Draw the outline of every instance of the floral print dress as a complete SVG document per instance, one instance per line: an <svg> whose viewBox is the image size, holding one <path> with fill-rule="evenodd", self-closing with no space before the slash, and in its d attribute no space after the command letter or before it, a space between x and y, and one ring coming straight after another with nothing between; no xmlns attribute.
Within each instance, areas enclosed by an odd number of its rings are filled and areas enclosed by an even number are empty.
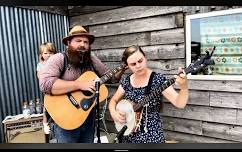
<svg viewBox="0 0 242 152"><path fill-rule="evenodd" d="M122 137L120 142L125 143L164 143L165 140L163 132L163 123L161 119L160 112L160 107L162 100L162 95L155 97L151 100L148 101L148 108L144 107L142 113L141 124L139 128L136 132L132 132L131 134ZM135 103L139 103L144 97L146 93L146 90L148 86L137 88L133 87L130 82L130 75L127 76L120 80L120 83L124 90L125 90L125 94L124 99L127 99ZM158 73L154 73L153 80L152 78L151 88L150 92L158 87L166 81L168 79L162 74Z"/></svg>

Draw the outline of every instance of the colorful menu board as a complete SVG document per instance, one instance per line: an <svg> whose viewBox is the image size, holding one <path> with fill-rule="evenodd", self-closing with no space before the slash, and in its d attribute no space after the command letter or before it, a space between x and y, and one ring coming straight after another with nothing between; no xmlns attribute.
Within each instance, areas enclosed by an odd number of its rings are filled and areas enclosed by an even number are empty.
<svg viewBox="0 0 242 152"><path fill-rule="evenodd" d="M205 51L211 51L215 45L216 49L213 55L213 58L215 62L215 65L210 66L209 70L211 75L241 75L242 73L242 14L230 14L226 15L207 17L199 19L199 24L193 24L200 27L198 29L199 29L200 37L201 49L200 47L201 54L205 54ZM193 33L196 34L198 33Z"/></svg>

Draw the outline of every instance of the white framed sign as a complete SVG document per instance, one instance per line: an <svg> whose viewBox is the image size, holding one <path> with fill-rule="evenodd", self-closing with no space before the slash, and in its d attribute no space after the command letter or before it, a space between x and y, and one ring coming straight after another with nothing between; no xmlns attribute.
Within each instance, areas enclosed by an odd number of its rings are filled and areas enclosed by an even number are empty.
<svg viewBox="0 0 242 152"><path fill-rule="evenodd" d="M207 50L210 54L215 46L215 50L212 57L215 63L214 65L210 65L204 70L197 73L188 74L188 78L191 79L219 80L242 80L242 9L240 8L238 9L232 9L220 11L190 15L187 15L185 20L186 22L185 26L186 42L186 66L190 65L190 64L200 56L205 55Z"/></svg>

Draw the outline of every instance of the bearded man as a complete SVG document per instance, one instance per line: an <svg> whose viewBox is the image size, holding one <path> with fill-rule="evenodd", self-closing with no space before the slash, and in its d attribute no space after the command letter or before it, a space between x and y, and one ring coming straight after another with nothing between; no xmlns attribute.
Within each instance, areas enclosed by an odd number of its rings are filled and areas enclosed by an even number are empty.
<svg viewBox="0 0 242 152"><path fill-rule="evenodd" d="M87 32L82 26L78 25L72 28L67 36L63 38L63 43L67 46L66 53L68 64L66 69L63 74L61 74L64 67L64 61L65 55L62 53L58 53L50 57L44 68L39 80L40 90L46 94L53 95L60 95L79 90L82 90L94 93L96 89L94 80L88 80L74 81L77 79L86 71L94 71L98 76L102 76L110 69L104 64L95 56L91 54L91 49L90 45L94 42L95 37ZM94 143L95 123L95 111L93 107L84 123L78 128L71 130L66 130L56 124L55 123L53 128L55 137L58 143ZM124 70L122 70L115 75L114 75L110 82L118 82L123 74Z"/></svg>

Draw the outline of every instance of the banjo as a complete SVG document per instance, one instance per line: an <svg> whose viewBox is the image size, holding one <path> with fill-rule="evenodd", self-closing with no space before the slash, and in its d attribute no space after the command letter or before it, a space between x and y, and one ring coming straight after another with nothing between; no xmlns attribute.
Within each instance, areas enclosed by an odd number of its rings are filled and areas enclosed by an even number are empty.
<svg viewBox="0 0 242 152"><path fill-rule="evenodd" d="M147 103L155 97L161 95L163 91L174 83L175 83L175 78L171 78L166 81L160 86L155 89L150 93L145 96L139 103L135 103L129 100L125 99L120 100L116 106L116 110L118 110L124 112L126 116L126 123L121 124L121 123L114 121L117 131L119 131L125 126L127 126L127 128L123 135L125 136L129 135L134 132L136 132L139 127L141 122L142 114L143 107L147 105ZM184 70L186 74L194 72L194 73L199 72L199 71L204 69L206 66L215 64L211 57L215 49L215 47L214 47L211 54L207 51L205 56L198 59L193 63L192 63L186 68Z"/></svg>

